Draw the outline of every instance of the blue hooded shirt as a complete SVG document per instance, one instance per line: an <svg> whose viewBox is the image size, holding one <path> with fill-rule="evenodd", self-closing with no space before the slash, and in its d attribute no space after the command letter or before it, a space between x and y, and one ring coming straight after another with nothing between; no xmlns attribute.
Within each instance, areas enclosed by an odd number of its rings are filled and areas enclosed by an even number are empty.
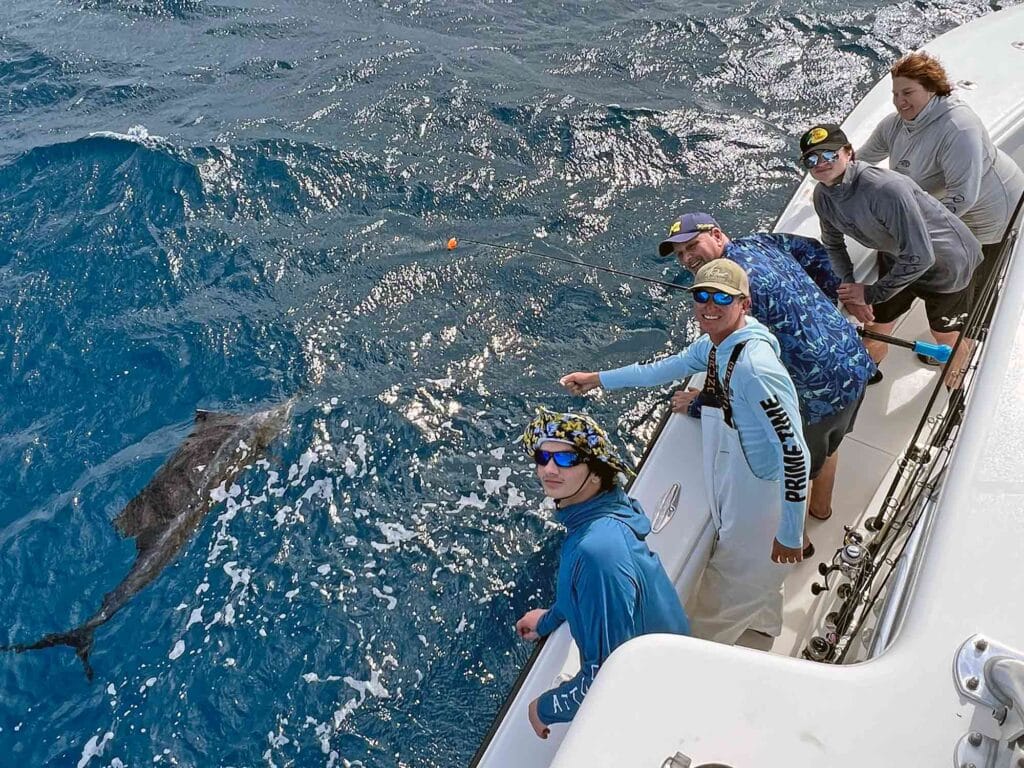
<svg viewBox="0 0 1024 768"><path fill-rule="evenodd" d="M652 527L640 504L617 488L558 511L555 518L567 528L567 535L562 547L557 579L555 603L538 622L537 633L545 637L566 620L580 652L581 670L571 679L541 695L538 700L538 714L545 724L568 722L573 719L599 668L615 648L636 636L653 633L689 634L689 623L678 596L657 554L651 552L645 541Z"/></svg>

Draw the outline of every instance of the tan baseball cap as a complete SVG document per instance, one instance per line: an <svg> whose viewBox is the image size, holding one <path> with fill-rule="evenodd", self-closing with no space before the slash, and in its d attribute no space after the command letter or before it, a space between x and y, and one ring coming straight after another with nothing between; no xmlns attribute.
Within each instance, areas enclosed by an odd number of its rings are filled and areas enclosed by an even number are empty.
<svg viewBox="0 0 1024 768"><path fill-rule="evenodd" d="M737 263L725 258L720 258L708 262L697 271L694 282L690 289L691 291L702 288L724 292L734 296L750 296L749 281L747 274Z"/></svg>

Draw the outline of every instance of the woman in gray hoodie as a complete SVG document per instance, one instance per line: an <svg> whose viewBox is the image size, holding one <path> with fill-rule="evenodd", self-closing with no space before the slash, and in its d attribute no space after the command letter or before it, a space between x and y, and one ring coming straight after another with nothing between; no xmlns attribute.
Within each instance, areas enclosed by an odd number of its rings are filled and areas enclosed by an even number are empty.
<svg viewBox="0 0 1024 768"><path fill-rule="evenodd" d="M975 287L979 288L990 270L1009 219L1024 190L1024 174L1010 156L995 147L983 123L971 108L953 93L946 73L938 60L923 51L901 57L891 68L893 101L897 111L881 121L865 144L857 149L856 159L872 164L888 157L890 168L911 178L963 221L983 245L984 263L975 276Z"/></svg>

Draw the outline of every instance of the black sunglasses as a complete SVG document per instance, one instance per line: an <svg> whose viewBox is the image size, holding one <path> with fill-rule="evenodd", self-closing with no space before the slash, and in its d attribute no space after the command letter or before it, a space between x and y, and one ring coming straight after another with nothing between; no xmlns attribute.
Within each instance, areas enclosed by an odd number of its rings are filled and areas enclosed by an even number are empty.
<svg viewBox="0 0 1024 768"><path fill-rule="evenodd" d="M812 169L818 166L822 162L832 164L840 155L840 151L836 150L824 150L819 152L808 154L801 159L803 166L808 169Z"/></svg>
<svg viewBox="0 0 1024 768"><path fill-rule="evenodd" d="M705 289L696 289L691 292L695 302L702 304L706 304L711 299L716 305L723 306L728 306L732 304L736 297L725 292L719 291L712 292Z"/></svg>
<svg viewBox="0 0 1024 768"><path fill-rule="evenodd" d="M539 449L535 449L533 456L535 464L539 466L545 466L553 459L556 465L561 468L569 468L577 466L585 462L585 457L581 454L575 451L568 450L564 451L550 451Z"/></svg>

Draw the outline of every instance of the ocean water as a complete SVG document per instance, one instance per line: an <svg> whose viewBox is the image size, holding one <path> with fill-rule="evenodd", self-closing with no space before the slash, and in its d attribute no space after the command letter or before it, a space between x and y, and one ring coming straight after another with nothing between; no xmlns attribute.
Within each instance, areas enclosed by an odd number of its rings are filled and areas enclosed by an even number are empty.
<svg viewBox="0 0 1024 768"><path fill-rule="evenodd" d="M450 236L492 241L676 281L679 270L657 258L655 245L669 220L684 209L709 209L734 235L770 225L801 177L794 160L797 135L814 120L842 118L896 56L999 5L976 1L680 3L256 0L6 0L0 14L0 644L26 643L85 621L130 569L136 550L110 523L189 433L195 408L251 412L296 396L291 422L263 460L239 475L171 565L96 633L92 683L69 647L0 655L0 766L465 766L528 653L511 628L520 613L550 600L559 536L515 439L536 404L589 409L638 458L666 393L634 391L574 400L555 383L562 373L639 361L682 345L693 331L686 301L677 293L501 249L443 245Z"/></svg>

